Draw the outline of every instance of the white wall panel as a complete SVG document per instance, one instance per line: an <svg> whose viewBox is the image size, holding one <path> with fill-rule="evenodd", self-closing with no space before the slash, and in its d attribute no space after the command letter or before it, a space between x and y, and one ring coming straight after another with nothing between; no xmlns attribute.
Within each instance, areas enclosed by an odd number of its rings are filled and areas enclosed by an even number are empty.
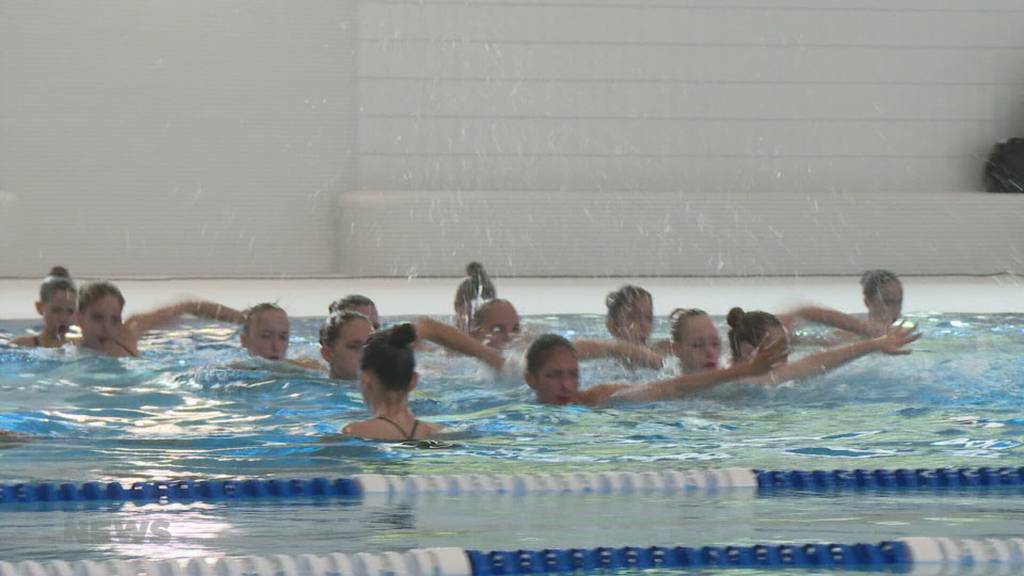
<svg viewBox="0 0 1024 576"><path fill-rule="evenodd" d="M209 275L325 273L335 269L333 204L338 191L355 187L355 7L349 3L309 2L300 7L274 3L104 0L81 3L44 1L0 1L0 240L6 248L0 256L0 275L40 275L59 262L80 275Z"/></svg>

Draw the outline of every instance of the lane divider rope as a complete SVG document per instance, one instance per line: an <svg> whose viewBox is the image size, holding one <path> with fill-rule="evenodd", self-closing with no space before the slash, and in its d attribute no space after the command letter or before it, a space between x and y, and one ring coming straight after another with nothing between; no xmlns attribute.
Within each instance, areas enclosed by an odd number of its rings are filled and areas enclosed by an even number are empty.
<svg viewBox="0 0 1024 576"><path fill-rule="evenodd" d="M420 576L493 576L497 575L604 571L626 569L747 569L751 568L878 571L944 574L998 573L1019 574L1024 568L1024 538L975 540L940 538L906 538L877 544L761 544L741 546L667 547L609 547L500 551L484 551L447 548L414 549L403 553L257 556L227 557L211 561L202 559L153 561L149 560L65 561L0 563L0 576Z"/></svg>
<svg viewBox="0 0 1024 576"><path fill-rule="evenodd" d="M412 475L398 476L367 474L344 478L285 479L199 480L137 482L127 486L117 482L104 483L90 482L80 485L70 483L0 484L0 504L34 502L115 501L156 502L278 498L325 497L358 498L374 495L465 494L601 493L622 494L647 492L713 493L731 491L747 491L762 496L795 491L832 490L972 490L1024 488L1024 467L982 468L897 469L891 470L772 471L733 468L704 470L671 470L635 473L631 472L495 475Z"/></svg>

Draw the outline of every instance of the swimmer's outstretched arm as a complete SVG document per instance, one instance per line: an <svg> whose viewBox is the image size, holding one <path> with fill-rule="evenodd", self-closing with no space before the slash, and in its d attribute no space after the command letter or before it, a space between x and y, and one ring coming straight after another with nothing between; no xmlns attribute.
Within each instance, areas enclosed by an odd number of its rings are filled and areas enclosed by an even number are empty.
<svg viewBox="0 0 1024 576"><path fill-rule="evenodd" d="M426 317L420 317L415 324L417 338L429 340L450 350L477 358L492 368L500 371L504 365L505 359L500 352L485 345L454 327Z"/></svg>
<svg viewBox="0 0 1024 576"><path fill-rule="evenodd" d="M903 348L920 338L921 334L912 328L894 328L884 335L829 349L774 368L769 372L768 377L772 383L804 379L825 373L851 361L871 353L880 352L890 355L906 355L912 352Z"/></svg>
<svg viewBox="0 0 1024 576"><path fill-rule="evenodd" d="M886 331L873 324L837 310L819 306L810 305L797 308L779 316L780 321L789 328L798 321L822 324L836 328L865 337L873 337L883 335Z"/></svg>
<svg viewBox="0 0 1024 576"><path fill-rule="evenodd" d="M620 340L571 340L577 352L577 356L581 360L608 357L613 357L631 362L638 366L657 369L662 367L663 363L662 355L649 348Z"/></svg>
<svg viewBox="0 0 1024 576"><path fill-rule="evenodd" d="M199 300L187 300L172 305L166 306L150 311L133 315L125 321L125 325L137 338L146 332L170 324L187 313L201 318L234 323L241 323L243 319L241 312L229 307L214 302Z"/></svg>
<svg viewBox="0 0 1024 576"><path fill-rule="evenodd" d="M772 343L764 348L757 351L750 361L734 364L726 368L681 376L666 380L631 386L621 386L615 389L609 389L610 385L603 385L589 389L580 394L580 403L595 405L602 404L606 401L621 402L648 402L680 398L696 392L708 389L725 382L756 376L769 371L772 365L781 360L787 352L784 342L780 340ZM596 401L596 404L591 404L587 400Z"/></svg>

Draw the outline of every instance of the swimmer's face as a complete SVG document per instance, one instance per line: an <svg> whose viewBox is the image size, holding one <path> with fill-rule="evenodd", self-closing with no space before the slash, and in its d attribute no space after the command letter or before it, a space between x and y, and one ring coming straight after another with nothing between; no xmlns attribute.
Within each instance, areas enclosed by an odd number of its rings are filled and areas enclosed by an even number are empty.
<svg viewBox="0 0 1024 576"><path fill-rule="evenodd" d="M104 295L91 303L88 308L78 311L75 316L83 334L81 344L86 347L102 350L113 344L115 339L119 338L122 327L122 314L123 306L118 298L112 295Z"/></svg>
<svg viewBox="0 0 1024 576"><path fill-rule="evenodd" d="M765 346L777 340L782 340L787 350L790 348L790 340L788 332L783 326L772 326L766 333L760 344L761 346ZM741 361L749 360L754 355L755 347L747 342L740 343ZM787 354L778 361L777 364L784 364L788 362L788 351Z"/></svg>
<svg viewBox="0 0 1024 576"><path fill-rule="evenodd" d="M622 308L615 319L609 319L607 326L610 333L616 338L639 344L645 344L652 333L653 327L653 304L650 297L643 297Z"/></svg>
<svg viewBox="0 0 1024 576"><path fill-rule="evenodd" d="M68 332L77 308L77 294L69 290L59 290L50 294L48 300L41 302L36 302L36 309L43 318L46 332L63 337Z"/></svg>
<svg viewBox="0 0 1024 576"><path fill-rule="evenodd" d="M348 321L340 330L338 335L330 346L321 346L321 354L330 367L330 377L336 379L355 379L359 374L359 368L365 345L369 337L374 331L369 321L359 318Z"/></svg>
<svg viewBox="0 0 1024 576"><path fill-rule="evenodd" d="M248 327L243 332L241 338L241 345L253 356L273 360L281 360L286 357L290 333L290 324L287 314L281 310L270 309L257 312L250 318Z"/></svg>
<svg viewBox="0 0 1024 576"><path fill-rule="evenodd" d="M704 314L684 318L681 342L672 342L673 353L680 359L684 372L692 373L718 369L721 353L721 339L717 328L710 317Z"/></svg>
<svg viewBox="0 0 1024 576"><path fill-rule="evenodd" d="M902 311L903 291L901 283L897 281L895 282L888 282L880 286L877 294L872 297L865 297L864 301L871 318L885 324L891 324L897 320L900 316Z"/></svg>
<svg viewBox="0 0 1024 576"><path fill-rule="evenodd" d="M546 404L558 404L563 405L575 401L579 387L579 369L577 356L574 351L564 347L559 347L549 351L541 366L536 373L525 372L524 377L527 383L535 392L538 402Z"/></svg>
<svg viewBox="0 0 1024 576"><path fill-rule="evenodd" d="M470 334L491 348L504 349L510 341L519 336L521 332L520 318L514 306L507 302L497 302L484 310L484 314L478 316L475 320L477 326Z"/></svg>
<svg viewBox="0 0 1024 576"><path fill-rule="evenodd" d="M379 320L378 310L375 305L371 304L370 305L358 306L350 308L352 310L362 314L367 317L370 321L374 330L379 330L381 326Z"/></svg>

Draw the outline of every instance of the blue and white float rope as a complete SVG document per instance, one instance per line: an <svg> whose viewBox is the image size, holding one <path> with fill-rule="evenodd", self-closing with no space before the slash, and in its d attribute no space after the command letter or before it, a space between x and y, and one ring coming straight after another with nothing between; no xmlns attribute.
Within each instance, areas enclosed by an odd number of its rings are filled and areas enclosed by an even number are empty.
<svg viewBox="0 0 1024 576"><path fill-rule="evenodd" d="M195 558L185 563L174 560L156 561L115 560L103 561L0 563L0 576L405 576L488 576L625 569L748 569L752 568L879 571L900 572L922 569L932 572L968 574L975 570L989 575L993 571L1017 574L1024 570L1024 539L996 540L956 540L944 538L909 538L876 544L761 544L749 546L663 547L640 547L498 551L487 552L454 548L415 549L404 553L306 555L227 557L211 562Z"/></svg>
<svg viewBox="0 0 1024 576"><path fill-rule="evenodd" d="M218 480L158 482L136 482L127 487L117 482L105 483L91 482L80 485L68 483L0 484L0 504L37 502L116 501L156 502L309 497L333 497L356 498L374 495L409 496L420 494L480 494L587 493L682 492L708 493L732 491L748 491L763 496L795 490L974 490L1024 488L1024 468L995 468L799 471L772 471L740 469L682 470L635 473L626 472L574 473L547 475L408 475L404 476L362 475L332 480L324 478L283 480L279 479Z"/></svg>

